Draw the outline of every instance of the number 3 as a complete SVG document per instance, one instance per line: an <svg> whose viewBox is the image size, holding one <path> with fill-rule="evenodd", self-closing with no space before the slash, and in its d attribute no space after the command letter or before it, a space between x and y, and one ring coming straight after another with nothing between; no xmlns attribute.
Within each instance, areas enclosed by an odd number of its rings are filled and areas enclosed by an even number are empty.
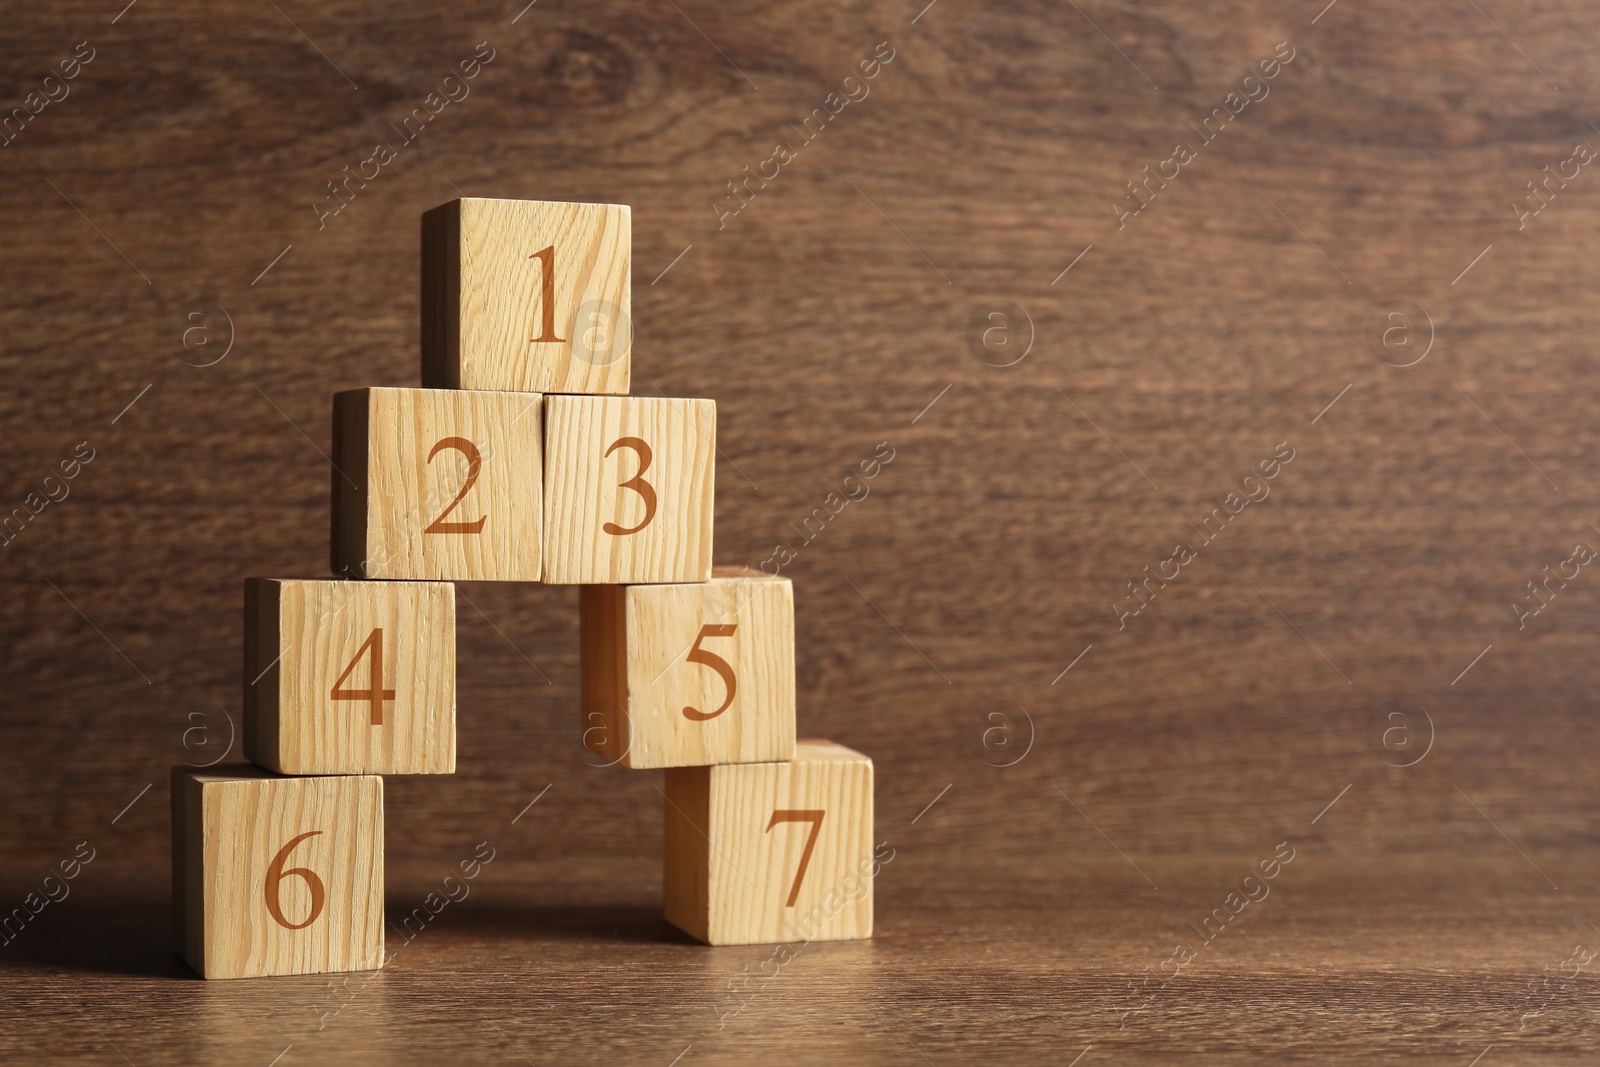
<svg viewBox="0 0 1600 1067"><path fill-rule="evenodd" d="M709 667L717 673L725 683L726 695L721 705L708 714L690 706L683 707L683 715L692 721L705 722L715 718L726 710L734 700L737 688L735 672L728 662L714 653L701 649L700 644L706 637L732 637L736 632L737 624L704 624L686 658L689 662L702 664Z"/></svg>
<svg viewBox="0 0 1600 1067"><path fill-rule="evenodd" d="M319 876L308 868L282 869L290 853L300 842L324 832L318 830L304 833L292 839L281 848L271 862L267 871L264 886L264 896L267 909L274 920L286 929L297 930L305 928L317 919L323 910L326 898L325 886ZM305 920L297 924L289 922L282 912L279 890L282 880L290 876L299 876L304 880L311 895L311 907Z"/></svg>
<svg viewBox="0 0 1600 1067"><path fill-rule="evenodd" d="M628 535L639 532L650 523L656 513L657 505L656 490L642 477L651 465L654 456L650 447L643 439L635 437L623 437L612 443L604 455L608 457L620 447L630 448L636 452L640 460L639 468L634 477L620 483L620 487L632 490L640 495L645 507L645 515L637 525L630 528L624 528L613 522L606 522L602 528L605 533L618 536Z"/></svg>

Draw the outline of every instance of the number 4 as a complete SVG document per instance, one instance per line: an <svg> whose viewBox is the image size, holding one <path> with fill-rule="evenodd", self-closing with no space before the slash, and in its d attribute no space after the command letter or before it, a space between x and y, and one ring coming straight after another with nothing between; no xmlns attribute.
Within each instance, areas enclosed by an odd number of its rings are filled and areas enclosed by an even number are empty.
<svg viewBox="0 0 1600 1067"><path fill-rule="evenodd" d="M809 865L825 814L824 810L810 809L779 809L774 811L765 832L769 832L781 822L811 822L812 826L801 855L796 874L785 907L793 907L797 900L801 885Z"/></svg>
<svg viewBox="0 0 1600 1067"><path fill-rule="evenodd" d="M384 675L383 628L375 628L334 684L330 696L333 701L366 701L370 703L370 724L376 726L383 725L383 702L396 700L396 690L382 688ZM370 648L369 688L364 690L342 689L343 684Z"/></svg>

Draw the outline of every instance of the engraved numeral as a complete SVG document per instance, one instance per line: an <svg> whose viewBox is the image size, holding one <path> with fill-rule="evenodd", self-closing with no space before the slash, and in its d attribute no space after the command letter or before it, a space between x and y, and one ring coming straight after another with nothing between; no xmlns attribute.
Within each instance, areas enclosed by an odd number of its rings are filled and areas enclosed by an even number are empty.
<svg viewBox="0 0 1600 1067"><path fill-rule="evenodd" d="M688 662L702 664L714 670L723 680L726 690L725 700L713 712L702 712L691 706L685 706L682 713L688 719L699 722L712 720L728 709L736 696L737 686L735 673L731 665L721 657L700 647L702 641L708 637L732 637L736 632L737 624L704 624L686 658Z"/></svg>
<svg viewBox="0 0 1600 1067"><path fill-rule="evenodd" d="M815 809L776 809L773 813L765 832L769 832L781 822L811 822L812 826L801 855L796 874L785 907L793 907L797 900L801 885L809 865L826 811Z"/></svg>
<svg viewBox="0 0 1600 1067"><path fill-rule="evenodd" d="M623 437L612 443L604 455L608 457L619 448L625 447L634 450L640 459L639 469L633 477L619 484L621 488L631 489L639 495L644 502L645 514L638 524L630 528L624 528L612 522L605 523L602 528L605 533L620 536L634 534L646 527L654 517L657 507L656 489L642 477L652 464L653 456L651 448L644 440L636 437Z"/></svg>
<svg viewBox="0 0 1600 1067"><path fill-rule="evenodd" d="M481 468L481 452L471 441L461 437L448 437L437 442L429 453L427 459L428 464L441 451L447 449L458 451L467 458L468 468L464 483L452 501L430 525L423 530L425 534L448 533L481 534L487 515L470 522L454 521L449 522L443 521L460 503L476 482Z"/></svg>
<svg viewBox="0 0 1600 1067"><path fill-rule="evenodd" d="M370 703L370 724L376 726L383 725L383 702L396 700L396 690L382 688L384 675L383 628L374 628L333 686L329 697L335 701L365 701ZM370 649L369 688L362 690L340 688L363 657Z"/></svg>
<svg viewBox="0 0 1600 1067"><path fill-rule="evenodd" d="M540 298L541 310L541 335L531 339L531 343L564 343L564 339L557 337L555 330L555 306L554 249L553 245L530 255L529 259L539 259L542 265L541 292Z"/></svg>
<svg viewBox="0 0 1600 1067"><path fill-rule="evenodd" d="M318 918L324 908L326 897L325 887L319 876L308 868L282 869L289 854L297 845L308 838L319 835L323 832L317 830L304 833L292 839L281 848L273 859L267 871L264 886L264 896L267 909L274 920L286 929L297 930L307 927ZM279 893L282 880L290 876L299 876L304 880L311 894L311 905L308 916L300 923L290 923L282 911Z"/></svg>

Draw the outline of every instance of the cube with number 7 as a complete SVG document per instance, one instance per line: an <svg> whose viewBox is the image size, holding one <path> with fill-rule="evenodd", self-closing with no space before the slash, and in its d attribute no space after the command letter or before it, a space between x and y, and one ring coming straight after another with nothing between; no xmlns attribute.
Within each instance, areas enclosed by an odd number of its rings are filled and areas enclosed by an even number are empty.
<svg viewBox="0 0 1600 1067"><path fill-rule="evenodd" d="M383 828L382 779L375 776L281 777L253 767L231 766L199 771L176 767L172 779L174 913L178 951L204 978L233 978L377 969L384 955Z"/></svg>
<svg viewBox="0 0 1600 1067"><path fill-rule="evenodd" d="M455 595L451 583L247 579L244 669L244 749L247 759L284 774L447 774L455 771Z"/></svg>
<svg viewBox="0 0 1600 1067"><path fill-rule="evenodd" d="M794 756L795 738L794 607L791 581L742 567L716 567L708 583L583 586L581 597L582 735L586 747L630 769L789 760Z"/></svg>
<svg viewBox="0 0 1600 1067"><path fill-rule="evenodd" d="M870 758L834 742L802 739L791 762L675 768L665 772L665 918L690 935L710 945L863 939L872 936L873 880L878 864L873 851L873 768Z"/></svg>
<svg viewBox="0 0 1600 1067"><path fill-rule="evenodd" d="M703 582L711 577L716 411L713 400L648 397L547 396L545 422L544 582L560 584L605 584Z"/></svg>

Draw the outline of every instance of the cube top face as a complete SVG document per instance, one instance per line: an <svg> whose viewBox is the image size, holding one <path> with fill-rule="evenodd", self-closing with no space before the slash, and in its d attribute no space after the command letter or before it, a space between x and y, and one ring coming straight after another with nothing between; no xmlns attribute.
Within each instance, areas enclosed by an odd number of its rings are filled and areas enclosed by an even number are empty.
<svg viewBox="0 0 1600 1067"><path fill-rule="evenodd" d="M632 769L789 760L795 753L794 607L791 581L737 568L719 568L708 583L584 587L582 601L584 740L590 748Z"/></svg>
<svg viewBox="0 0 1600 1067"><path fill-rule="evenodd" d="M249 579L246 583L245 698L246 757L265 767L283 774L409 774L455 772L455 597L451 583Z"/></svg>
<svg viewBox="0 0 1600 1067"><path fill-rule="evenodd" d="M832 742L801 741L792 762L671 769L666 774L666 918L690 934L712 945L862 939L872 933L873 813L873 771L871 759Z"/></svg>
<svg viewBox="0 0 1600 1067"><path fill-rule="evenodd" d="M374 775L284 779L253 768L219 769L198 774L180 770L174 774L174 845L180 952L206 979L314 973L378 968L383 959L383 845L382 780Z"/></svg>
<svg viewBox="0 0 1600 1067"><path fill-rule="evenodd" d="M333 562L335 573L377 579L538 581L542 574L543 478L543 397L521 393L374 388L340 393L335 396L333 498Z"/></svg>
<svg viewBox="0 0 1600 1067"><path fill-rule="evenodd" d="M631 211L628 206L463 197L423 215L423 302L424 383L433 387L598 394L627 394L631 367Z"/></svg>
<svg viewBox="0 0 1600 1067"><path fill-rule="evenodd" d="M551 396L546 399L545 534L544 581L561 584L620 584L707 581L711 575L715 440L715 403L704 399Z"/></svg>

